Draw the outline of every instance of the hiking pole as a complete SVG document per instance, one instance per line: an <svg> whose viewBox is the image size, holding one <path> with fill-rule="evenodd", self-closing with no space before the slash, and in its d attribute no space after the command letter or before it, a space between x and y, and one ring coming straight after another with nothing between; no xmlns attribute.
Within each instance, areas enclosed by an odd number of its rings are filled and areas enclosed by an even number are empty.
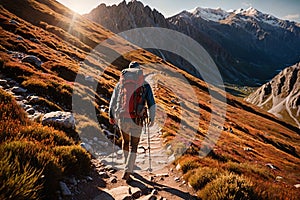
<svg viewBox="0 0 300 200"><path fill-rule="evenodd" d="M148 139L148 152L149 162L149 166L148 170L151 174L152 171L151 162L151 154L150 139L150 132L149 125L150 121L147 113L147 109L145 107L144 117L145 131L147 135Z"/></svg>
<svg viewBox="0 0 300 200"><path fill-rule="evenodd" d="M114 169L114 160L115 154L114 156L115 152L115 144L116 132L118 127L115 123L113 127L114 127L113 145L113 149L112 158L112 166Z"/></svg>
<svg viewBox="0 0 300 200"><path fill-rule="evenodd" d="M147 120L148 122L147 126L148 138L148 145L149 159L149 169L148 169L150 173L152 172L151 163L152 159L151 161L151 155L150 148L151 150L150 145L150 132L149 123L149 119Z"/></svg>

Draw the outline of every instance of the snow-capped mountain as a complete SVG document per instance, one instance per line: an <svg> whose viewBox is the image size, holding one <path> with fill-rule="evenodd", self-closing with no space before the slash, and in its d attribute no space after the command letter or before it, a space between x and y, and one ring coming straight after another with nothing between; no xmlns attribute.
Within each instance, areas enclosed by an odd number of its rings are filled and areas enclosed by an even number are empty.
<svg viewBox="0 0 300 200"><path fill-rule="evenodd" d="M198 7L191 11L188 11L195 17L200 17L208 21L213 21L217 22L221 20L226 18L229 14L229 13L225 11L220 8L217 9L205 8Z"/></svg>
<svg viewBox="0 0 300 200"><path fill-rule="evenodd" d="M284 20L279 19L271 15L260 12L254 8L242 9L227 11L221 9L201 8L199 7L189 11L184 11L170 18L166 18L156 10L144 5L138 1L132 1L128 3L124 1L118 5L108 6L102 4L90 12L86 17L117 33L134 28L141 27L160 27L172 29L183 33L198 41L209 53L219 68L222 75L226 82L248 84L261 83L265 82L275 76L276 71L300 61L300 24ZM182 59L168 53L163 56L170 62L186 70L195 75L191 66Z"/></svg>
<svg viewBox="0 0 300 200"><path fill-rule="evenodd" d="M193 17L197 18L201 18L208 21L212 21L221 23L225 22L221 20L226 20L229 16L233 17L237 17L243 21L248 21L255 20L258 22L266 23L267 24L278 27L287 28L285 22L287 22L286 20L282 20L273 16L269 14L265 14L252 7L250 7L247 9L243 9L241 8L236 10L232 10L226 11L219 8L215 9L198 7L194 9L186 12L191 13ZM296 26L300 27L300 23L290 22L292 23ZM187 16L183 11L182 15L186 17Z"/></svg>
<svg viewBox="0 0 300 200"><path fill-rule="evenodd" d="M200 35L205 35L221 46L227 53L233 57L235 62L238 66L238 70L250 78L264 81L269 79L275 75L276 70L282 69L286 66L300 61L300 24L284 20L279 19L271 15L263 13L253 8L249 8L245 10L241 9L230 11L226 11L218 9L197 8L191 11L184 11L172 17L168 18L169 22L177 26L177 30L181 31L197 40ZM193 33L189 32L192 28Z"/></svg>

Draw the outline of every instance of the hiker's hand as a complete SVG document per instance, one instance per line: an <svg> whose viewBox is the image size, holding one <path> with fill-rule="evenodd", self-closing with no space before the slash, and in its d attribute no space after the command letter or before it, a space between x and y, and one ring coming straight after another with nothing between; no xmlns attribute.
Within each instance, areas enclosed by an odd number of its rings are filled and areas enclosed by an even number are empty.
<svg viewBox="0 0 300 200"><path fill-rule="evenodd" d="M110 117L109 122L110 124L115 125L116 123L115 119L111 118Z"/></svg>

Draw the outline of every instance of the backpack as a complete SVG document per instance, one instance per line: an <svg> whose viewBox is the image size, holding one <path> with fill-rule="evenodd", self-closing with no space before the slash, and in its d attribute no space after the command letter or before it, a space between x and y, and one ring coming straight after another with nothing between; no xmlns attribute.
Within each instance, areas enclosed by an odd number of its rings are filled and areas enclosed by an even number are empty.
<svg viewBox="0 0 300 200"><path fill-rule="evenodd" d="M134 68L123 69L121 76L120 77L119 93L118 98L118 106L119 104L118 113L119 117L128 118L140 118L144 115L145 101L145 97L144 76L143 71L142 69Z"/></svg>

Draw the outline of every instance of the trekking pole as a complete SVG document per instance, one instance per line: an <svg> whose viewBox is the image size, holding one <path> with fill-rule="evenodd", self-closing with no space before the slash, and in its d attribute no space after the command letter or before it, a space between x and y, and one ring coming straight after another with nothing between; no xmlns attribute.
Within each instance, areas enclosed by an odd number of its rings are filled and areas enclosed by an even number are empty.
<svg viewBox="0 0 300 200"><path fill-rule="evenodd" d="M150 148L151 150L150 145L150 132L149 125L148 123L147 125L148 139L148 143L149 157L149 170L148 168L149 172L152 172L151 164L152 158L151 160L151 155ZM147 120L148 122L149 123L149 119Z"/></svg>
<svg viewBox="0 0 300 200"><path fill-rule="evenodd" d="M148 152L149 162L149 166L148 170L151 174L152 170L151 163L151 153L150 140L150 136L149 121L150 123L149 118L147 113L147 109L145 107L145 113L144 111L145 115L144 117L145 131L146 132L148 139Z"/></svg>
<svg viewBox="0 0 300 200"><path fill-rule="evenodd" d="M112 127L114 127L114 131L113 142L113 146L112 161L112 167L114 167L114 160L115 154L114 156L115 152L115 143L116 133L118 126L116 124Z"/></svg>

